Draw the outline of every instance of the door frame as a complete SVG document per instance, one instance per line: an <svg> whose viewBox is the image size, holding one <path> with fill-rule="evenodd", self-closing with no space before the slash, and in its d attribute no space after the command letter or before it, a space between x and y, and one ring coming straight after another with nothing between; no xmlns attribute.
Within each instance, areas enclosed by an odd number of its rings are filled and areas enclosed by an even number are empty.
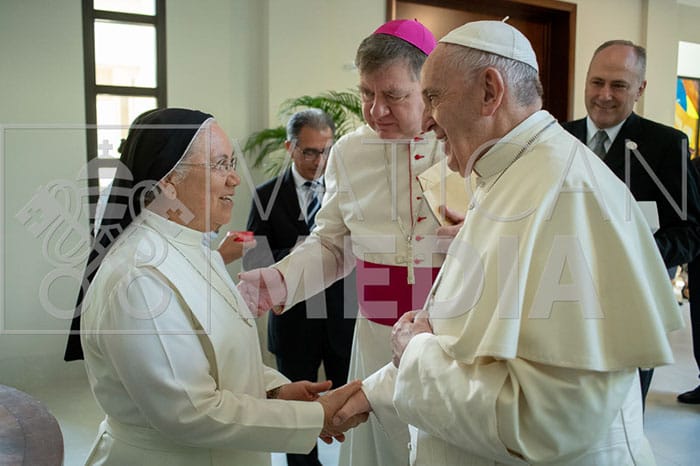
<svg viewBox="0 0 700 466"><path fill-rule="evenodd" d="M545 108L561 121L567 121L573 119L574 93L576 18L577 4L556 0L386 0L387 20L396 19L397 7L402 3L440 7L491 15L495 18L501 19L507 16L524 20L536 20L547 25L548 33L544 48L547 55L547 69L541 69L540 74L545 90Z"/></svg>

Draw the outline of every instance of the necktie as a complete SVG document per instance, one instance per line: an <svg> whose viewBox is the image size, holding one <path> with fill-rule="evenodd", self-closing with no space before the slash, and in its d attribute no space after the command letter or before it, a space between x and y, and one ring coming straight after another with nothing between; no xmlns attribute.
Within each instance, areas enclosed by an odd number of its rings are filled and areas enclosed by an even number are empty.
<svg viewBox="0 0 700 466"><path fill-rule="evenodd" d="M603 130L599 130L594 136L591 141L589 146L592 151L601 159L605 159L606 153L605 147L605 143L608 139L607 133Z"/></svg>
<svg viewBox="0 0 700 466"><path fill-rule="evenodd" d="M306 181L304 185L308 191L307 197L306 214L306 222L309 228L312 229L315 223L315 217L317 212L320 207L320 200L317 192L319 185L319 183L315 181Z"/></svg>

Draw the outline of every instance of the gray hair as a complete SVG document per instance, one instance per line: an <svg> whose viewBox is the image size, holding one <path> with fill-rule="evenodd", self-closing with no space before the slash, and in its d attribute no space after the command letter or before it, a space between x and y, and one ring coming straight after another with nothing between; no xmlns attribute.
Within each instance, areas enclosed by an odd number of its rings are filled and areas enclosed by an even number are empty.
<svg viewBox="0 0 700 466"><path fill-rule="evenodd" d="M646 49L643 47L628 40L616 39L607 41L600 45L594 52L593 57L594 57L601 51L609 47L617 45L626 46L631 47L635 53L639 74L640 81L644 81L646 69Z"/></svg>
<svg viewBox="0 0 700 466"><path fill-rule="evenodd" d="M399 38L386 34L372 34L364 39L358 48L355 60L355 64L361 73L372 73L386 66L397 62L404 61L408 64L415 82L419 80L421 69L427 57L427 55L418 48Z"/></svg>
<svg viewBox="0 0 700 466"><path fill-rule="evenodd" d="M292 141L297 140L302 129L307 126L313 129L320 131L329 128L332 134L335 135L335 125L333 120L327 113L320 109L314 108L300 111L293 114L286 125L287 140Z"/></svg>
<svg viewBox="0 0 700 466"><path fill-rule="evenodd" d="M487 67L492 67L498 70L503 77L504 81L519 104L523 106L529 106L538 102L543 96L543 88L537 70L526 63L469 47L458 46L451 44L445 44L447 48L447 58L450 64L458 69L463 70L466 78L470 78Z"/></svg>

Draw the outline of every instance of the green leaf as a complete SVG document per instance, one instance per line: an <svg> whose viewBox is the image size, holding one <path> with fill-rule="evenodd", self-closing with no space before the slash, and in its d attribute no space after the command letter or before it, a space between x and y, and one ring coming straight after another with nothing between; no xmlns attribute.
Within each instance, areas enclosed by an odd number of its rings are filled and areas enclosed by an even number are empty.
<svg viewBox="0 0 700 466"><path fill-rule="evenodd" d="M246 141L243 151L248 157L253 159L253 166L257 168L261 166L267 155L278 150L284 150L284 143L286 139L286 129L282 126L278 127L264 129L253 133Z"/></svg>
<svg viewBox="0 0 700 466"><path fill-rule="evenodd" d="M337 126L335 136L336 140L358 127L362 122L362 105L357 91L349 90L347 91L328 91L315 96L306 95L285 100L280 107L279 114L280 120L285 121L294 113L303 108L318 108L329 114ZM280 156L279 152L284 150L284 143L286 139L286 130L284 126L269 128L251 134L247 140L243 149L246 156L253 159L253 166L257 168L266 165L265 172L273 176L278 174L285 168L287 159L285 153Z"/></svg>

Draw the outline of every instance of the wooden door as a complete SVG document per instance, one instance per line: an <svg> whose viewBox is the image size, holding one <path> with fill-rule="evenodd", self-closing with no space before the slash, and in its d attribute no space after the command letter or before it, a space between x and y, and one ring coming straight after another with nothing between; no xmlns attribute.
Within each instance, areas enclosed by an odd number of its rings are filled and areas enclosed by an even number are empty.
<svg viewBox="0 0 700 466"><path fill-rule="evenodd" d="M571 120L573 113L573 90L575 39L576 5L567 2L552 0L417 0L410 1L398 0L387 0L387 14L390 19L417 19L432 31L438 40L451 30L469 21L486 20L501 20L508 16L508 23L520 30L530 41L537 56L544 93L544 106L553 116L561 121Z"/></svg>

